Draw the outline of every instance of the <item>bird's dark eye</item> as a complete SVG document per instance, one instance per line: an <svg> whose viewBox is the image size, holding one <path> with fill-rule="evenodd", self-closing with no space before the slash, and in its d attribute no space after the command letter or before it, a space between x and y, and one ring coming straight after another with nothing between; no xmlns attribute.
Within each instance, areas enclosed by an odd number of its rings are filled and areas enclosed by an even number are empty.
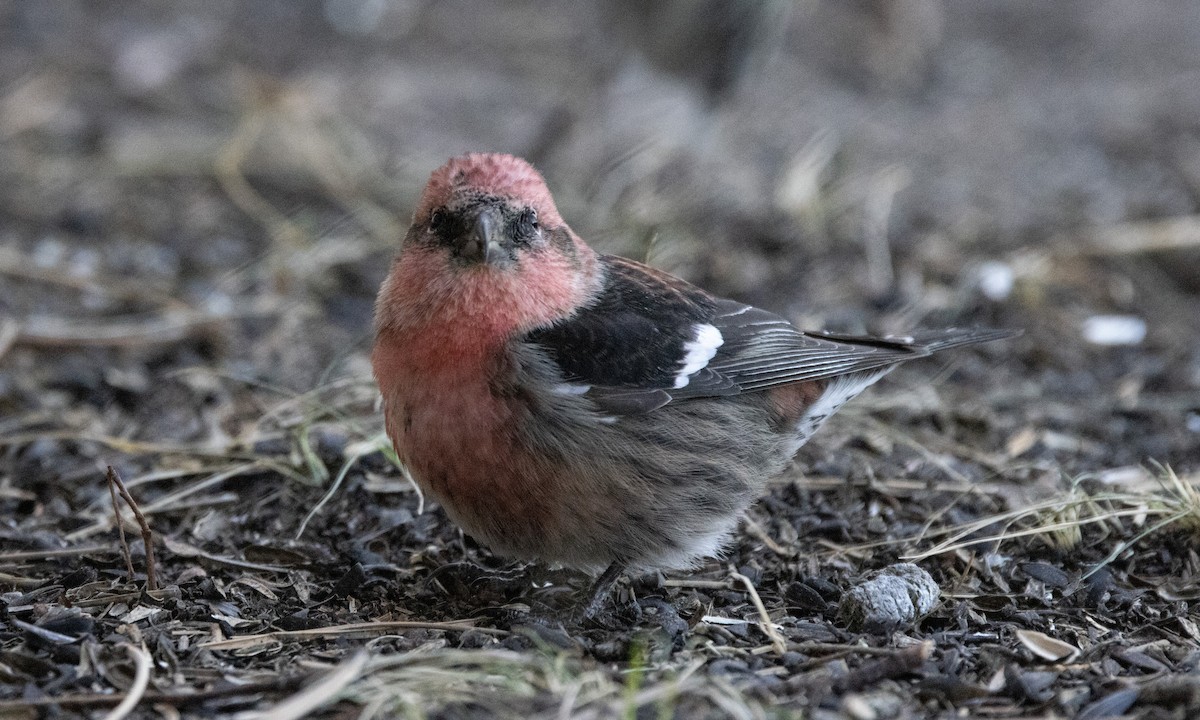
<svg viewBox="0 0 1200 720"><path fill-rule="evenodd" d="M446 219L446 215L445 211L439 208L432 212L429 218L428 225L430 230L436 232L440 230L445 225Z"/></svg>
<svg viewBox="0 0 1200 720"><path fill-rule="evenodd" d="M539 227L537 212L534 208L530 208L525 211L524 221L533 229L536 231Z"/></svg>

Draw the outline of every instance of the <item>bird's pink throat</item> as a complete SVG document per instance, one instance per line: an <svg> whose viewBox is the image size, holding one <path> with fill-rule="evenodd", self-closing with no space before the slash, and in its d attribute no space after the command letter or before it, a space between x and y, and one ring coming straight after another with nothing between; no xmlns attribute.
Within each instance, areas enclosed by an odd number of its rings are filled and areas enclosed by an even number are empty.
<svg viewBox="0 0 1200 720"><path fill-rule="evenodd" d="M583 245L577 262L551 251L524 259L515 267L449 267L447 255L436 250L409 247L397 261L379 303L379 343L396 342L403 346L391 349L410 356L410 361L424 355L430 364L412 370L432 369L431 365L442 367L449 363L461 367L494 357L507 342L529 330L569 317L595 290L595 256Z"/></svg>

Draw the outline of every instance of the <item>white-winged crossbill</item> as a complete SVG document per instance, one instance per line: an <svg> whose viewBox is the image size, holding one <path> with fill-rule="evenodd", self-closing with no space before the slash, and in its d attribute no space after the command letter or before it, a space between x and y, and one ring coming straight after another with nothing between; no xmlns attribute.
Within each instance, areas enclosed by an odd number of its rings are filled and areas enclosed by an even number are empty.
<svg viewBox="0 0 1200 720"><path fill-rule="evenodd" d="M604 570L585 612L591 615L625 568L686 568L720 551L767 479L785 469L795 452L833 412L900 363L938 350L1005 337L1005 331L947 329L905 338L850 337L802 331L773 313L717 296L632 260L595 253L563 221L541 175L523 159L501 154L469 154L452 159L433 173L416 206L412 224L378 296L372 362L383 399L387 433L414 480L466 532L503 556L554 562L592 572Z"/></svg>

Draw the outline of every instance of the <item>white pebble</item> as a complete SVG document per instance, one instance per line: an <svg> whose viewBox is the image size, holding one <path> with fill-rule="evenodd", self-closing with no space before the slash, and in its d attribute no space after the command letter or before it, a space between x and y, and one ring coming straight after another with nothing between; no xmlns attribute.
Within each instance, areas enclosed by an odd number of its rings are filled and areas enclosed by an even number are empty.
<svg viewBox="0 0 1200 720"><path fill-rule="evenodd" d="M1086 341L1094 345L1109 346L1127 346L1138 345L1144 340L1147 330L1145 321L1138 317L1127 315L1098 315L1087 318L1083 325L1083 336Z"/></svg>
<svg viewBox="0 0 1200 720"><path fill-rule="evenodd" d="M930 575L920 567L910 563L899 563L869 574L865 580L850 588L842 597L838 608L839 617L851 631L877 633L914 623L936 607L940 594L940 588Z"/></svg>
<svg viewBox="0 0 1200 720"><path fill-rule="evenodd" d="M1010 296L1014 286L1015 275L1011 266L1006 263L998 261L988 261L981 264L977 270L977 279L979 288L983 295L992 301L1001 301L1006 299Z"/></svg>

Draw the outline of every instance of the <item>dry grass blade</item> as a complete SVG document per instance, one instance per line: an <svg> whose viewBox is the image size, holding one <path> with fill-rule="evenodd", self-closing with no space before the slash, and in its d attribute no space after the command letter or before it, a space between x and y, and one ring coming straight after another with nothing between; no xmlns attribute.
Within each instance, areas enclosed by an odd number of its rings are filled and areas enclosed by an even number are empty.
<svg viewBox="0 0 1200 720"><path fill-rule="evenodd" d="M915 480L900 478L882 478L870 482L871 486L885 489L891 492L924 492L932 489L937 492L978 493L994 495L1003 495L1009 489L999 482L941 481L933 483L926 480ZM827 490L861 486L865 483L842 477L814 476L806 475L798 477L785 474L773 478L768 482L768 486L781 485L794 485L801 488L816 490Z"/></svg>
<svg viewBox="0 0 1200 720"><path fill-rule="evenodd" d="M747 533L756 538L766 547L774 553L782 557L792 557L796 554L795 550L784 547L774 540L760 524L748 515L744 515L742 521Z"/></svg>
<svg viewBox="0 0 1200 720"><path fill-rule="evenodd" d="M1082 253L1097 255L1121 255L1200 247L1200 215L1171 218L1118 224L1092 231L1084 244L1071 243L1072 248L1082 246Z"/></svg>
<svg viewBox="0 0 1200 720"><path fill-rule="evenodd" d="M160 512L175 506L182 500L234 477L270 468L271 464L264 462L251 462L233 467L186 486L177 491L164 496L147 505L146 513Z"/></svg>
<svg viewBox="0 0 1200 720"><path fill-rule="evenodd" d="M295 539L299 539L303 534L309 522L336 494L350 469L362 458L375 452L385 450L389 447L385 436L381 434L372 441L360 443L348 449L347 456L343 464L329 488L322 497L305 516L295 534Z"/></svg>
<svg viewBox="0 0 1200 720"><path fill-rule="evenodd" d="M129 715L142 699L149 684L151 664L152 659L145 647L138 648L131 644L125 643L123 647L135 663L135 675L133 683L125 697L118 706L104 716L104 720L121 720Z"/></svg>
<svg viewBox="0 0 1200 720"><path fill-rule="evenodd" d="M336 138L323 120L338 122L338 113L331 113L323 118L318 106L299 93L291 93L282 104L284 126L289 132L289 144L305 162L306 168L315 175L325 192L348 212L381 244L389 244L404 233L396 216L372 202L357 180L371 163L366 156L347 153L347 144L335 145ZM350 129L349 124L340 121L333 129Z"/></svg>
<svg viewBox="0 0 1200 720"><path fill-rule="evenodd" d="M273 424L283 427L313 422L322 414L335 416L341 407L367 402L373 402L377 391L374 383L370 378L356 377L346 377L330 381L305 392L288 396L260 415L255 421L255 427L261 431L263 426ZM283 388L267 388L277 393L288 393Z"/></svg>
<svg viewBox="0 0 1200 720"><path fill-rule="evenodd" d="M1135 544L1153 533L1176 524L1194 533L1200 532L1200 491L1194 483L1180 478L1172 468L1159 465L1161 476L1157 478L1168 499L1164 508L1176 510L1161 519L1121 542L1100 562L1082 576L1085 580L1110 563Z"/></svg>
<svg viewBox="0 0 1200 720"><path fill-rule="evenodd" d="M222 149L215 165L216 178L230 199L248 215L263 225L271 235L273 241L281 245L278 250L300 248L304 243L306 234L300 227L279 211L252 187L243 174L241 164L253 148L264 128L269 111L266 100L259 99L257 106L244 116L234 135Z"/></svg>
<svg viewBox="0 0 1200 720"><path fill-rule="evenodd" d="M729 576L734 580L742 583L758 613L760 621L759 625L763 632L770 640L777 655L782 657L786 650L786 642L772 621L754 585L750 579L742 574L734 572Z"/></svg>
<svg viewBox="0 0 1200 720"><path fill-rule="evenodd" d="M906 560L914 561L980 544L1001 542L1021 537L1049 535L1056 544L1074 545L1080 541L1080 529L1088 525L1105 524L1128 518L1139 524L1151 516L1158 519L1122 542L1102 561L1085 574L1085 578L1106 565L1138 541L1159 530L1176 525L1192 532L1200 532L1200 491L1193 480L1180 478L1171 468L1159 466L1158 490L1134 492L1108 492L1088 493L1078 481L1073 482L1069 495L986 517L955 527L910 538L906 542L919 543L930 535L947 532L950 536L927 550L902 556ZM980 537L973 536L992 526L1000 526L1002 530ZM1012 529L1019 524L1028 524L1018 529Z"/></svg>
<svg viewBox="0 0 1200 720"><path fill-rule="evenodd" d="M1189 478L1181 478L1170 466L1156 465L1160 473L1158 480L1163 489L1174 499L1175 504L1183 515L1181 519L1188 530L1195 532L1200 532L1200 475L1195 475Z"/></svg>
<svg viewBox="0 0 1200 720"><path fill-rule="evenodd" d="M343 696L364 706L359 718L423 717L447 713L449 709L467 707L486 717L592 720L599 718L675 716L674 706L683 695L703 700L710 709L723 708L722 716L754 718L762 716L759 709L752 709L746 696L730 685L718 689L712 678L696 675L705 662L695 659L676 672L661 667L662 674L651 687L637 688L632 673L615 673L591 663L583 663L567 654L523 653L497 649L465 650L430 647L402 654L373 657L361 678L347 689ZM562 699L540 712L529 712L535 698L549 694Z"/></svg>
<svg viewBox="0 0 1200 720"><path fill-rule="evenodd" d="M181 500L235 476L271 467L270 463L258 462L250 462L230 468L162 497L146 506L143 512L147 514L163 511L175 506ZM107 514L98 517L93 523L68 534L66 540L75 541L107 530L111 526L112 518Z"/></svg>
<svg viewBox="0 0 1200 720"><path fill-rule="evenodd" d="M166 469L151 471L134 477L125 482L126 488L134 488L144 484L148 484L162 481L215 473L229 468L225 466L217 467L197 467Z"/></svg>
<svg viewBox="0 0 1200 720"><path fill-rule="evenodd" d="M177 538L163 537L164 546L173 554L180 557L199 557L215 563L246 569L284 574L289 572L291 568L279 565L252 562L210 553Z"/></svg>
<svg viewBox="0 0 1200 720"><path fill-rule="evenodd" d="M242 713L235 716L239 720L298 720L318 709L328 705L337 700L340 693L351 683L360 677L369 660L369 654L363 650L359 650L334 668L313 684L272 707L264 711Z"/></svg>
<svg viewBox="0 0 1200 720"><path fill-rule="evenodd" d="M482 710L484 715L499 702L509 706L510 698L531 698L540 690L561 683L562 673L552 659L500 650L435 650L428 652L417 651L396 655L374 657L362 679L348 690L346 696L373 710L371 715L364 713L359 717L421 717L432 710L469 702ZM602 684L606 678L596 673L589 684Z"/></svg>
<svg viewBox="0 0 1200 720"><path fill-rule="evenodd" d="M901 556L902 560L915 561L981 544L1001 542L1018 538L1064 532L1086 525L1106 522L1113 519L1128 517L1139 517L1147 513L1146 509L1138 508L1120 511L1116 510L1092 516L1049 522L1041 522L1040 517L1062 512L1065 507L1073 507L1074 503L1055 502L1036 505L1030 508L998 514L954 528L954 536L925 551ZM1004 531L979 537L970 537L982 529L999 523L1007 526ZM1023 520L1034 520L1034 526L1017 530L1007 530L1010 525ZM917 537L909 540L917 543L923 538Z"/></svg>

